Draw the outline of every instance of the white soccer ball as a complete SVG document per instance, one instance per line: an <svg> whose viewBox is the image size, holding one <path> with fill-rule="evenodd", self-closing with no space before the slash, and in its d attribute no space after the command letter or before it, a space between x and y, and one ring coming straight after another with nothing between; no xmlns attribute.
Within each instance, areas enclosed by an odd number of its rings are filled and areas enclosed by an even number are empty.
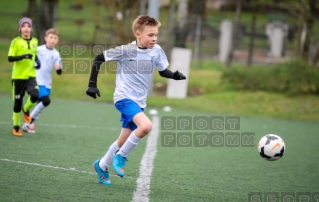
<svg viewBox="0 0 319 202"><path fill-rule="evenodd" d="M261 157L269 161L274 161L280 159L284 154L286 148L283 139L277 135L273 134L267 134L261 138L258 144L258 151Z"/></svg>

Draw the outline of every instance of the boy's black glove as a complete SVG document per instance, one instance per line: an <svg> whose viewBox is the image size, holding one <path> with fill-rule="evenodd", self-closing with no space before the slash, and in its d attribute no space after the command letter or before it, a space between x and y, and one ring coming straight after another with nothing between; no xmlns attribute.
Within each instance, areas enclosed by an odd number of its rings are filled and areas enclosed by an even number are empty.
<svg viewBox="0 0 319 202"><path fill-rule="evenodd" d="M26 54L21 56L25 59L32 59L33 55L31 54Z"/></svg>
<svg viewBox="0 0 319 202"><path fill-rule="evenodd" d="M185 80L186 78L183 74L177 71L176 70L173 74L173 79L176 80Z"/></svg>
<svg viewBox="0 0 319 202"><path fill-rule="evenodd" d="M41 64L39 59L37 58L35 62L35 67L36 69L40 69L41 68Z"/></svg>
<svg viewBox="0 0 319 202"><path fill-rule="evenodd" d="M91 97L95 99L98 97L96 96L100 97L100 93L97 87L95 82L90 82L86 91L86 94Z"/></svg>

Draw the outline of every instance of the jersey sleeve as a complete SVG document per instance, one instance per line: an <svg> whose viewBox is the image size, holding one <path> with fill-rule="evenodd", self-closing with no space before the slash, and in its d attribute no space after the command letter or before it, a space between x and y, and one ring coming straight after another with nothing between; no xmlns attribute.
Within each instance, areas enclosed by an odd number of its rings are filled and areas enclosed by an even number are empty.
<svg viewBox="0 0 319 202"><path fill-rule="evenodd" d="M56 57L54 63L54 65L59 65L60 68L62 68L62 59L60 53L57 52Z"/></svg>
<svg viewBox="0 0 319 202"><path fill-rule="evenodd" d="M168 67L169 63L166 56L165 51L164 53L163 49L160 48L159 50L158 57L156 65L155 65L158 70L159 71L163 71Z"/></svg>
<svg viewBox="0 0 319 202"><path fill-rule="evenodd" d="M16 42L15 38L13 41L12 39L9 49L8 56L18 56L16 55L15 44L15 40Z"/></svg>
<svg viewBox="0 0 319 202"><path fill-rule="evenodd" d="M103 52L104 57L106 62L111 61L122 61L124 59L124 55L125 51L124 52L123 46L117 46L117 47L109 49Z"/></svg>

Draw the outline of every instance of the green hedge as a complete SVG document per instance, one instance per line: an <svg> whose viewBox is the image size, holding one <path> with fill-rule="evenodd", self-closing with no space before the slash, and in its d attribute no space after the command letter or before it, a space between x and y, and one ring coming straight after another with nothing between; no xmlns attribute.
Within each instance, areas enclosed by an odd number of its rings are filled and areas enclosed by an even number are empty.
<svg viewBox="0 0 319 202"><path fill-rule="evenodd" d="M310 66L306 63L302 61L293 61L286 63L272 66L256 67L233 67L224 70L221 79L221 83L228 88L235 90L261 91L276 92L284 93L292 95L303 94L315 94L319 95L319 68L315 66Z"/></svg>

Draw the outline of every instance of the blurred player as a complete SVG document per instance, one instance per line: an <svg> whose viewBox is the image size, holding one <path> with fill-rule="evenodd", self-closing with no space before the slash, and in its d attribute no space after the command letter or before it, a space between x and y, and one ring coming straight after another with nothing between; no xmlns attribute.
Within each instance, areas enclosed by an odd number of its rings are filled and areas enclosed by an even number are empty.
<svg viewBox="0 0 319 202"><path fill-rule="evenodd" d="M133 23L132 28L136 40L129 44L120 46L104 51L103 54L97 55L94 61L91 72L88 88L86 94L96 99L96 95L100 97L100 93L97 87L97 79L101 64L110 61L117 61L116 84L114 96L114 103L116 108L121 114L122 128L118 139L111 145L103 158L97 160L92 164L97 173L100 183L107 185L111 185L108 168L112 164L113 168L118 176L124 177L124 167L129 153L136 147L140 140L148 134L152 128L152 123L149 118L145 115L143 111L146 106L146 102L149 82L156 67L162 77L178 80L186 79L185 76L177 71L173 72L167 69L169 64L165 54L161 47L156 44L160 22L153 18L145 15L136 18Z"/></svg>
<svg viewBox="0 0 319 202"><path fill-rule="evenodd" d="M34 105L38 100L38 92L36 80L36 68L40 68L40 64L37 58L37 52L38 40L31 36L32 30L32 19L24 17L19 21L18 28L20 35L12 40L9 50L8 57L8 62L14 62L13 66L12 75L13 97L14 102L13 113L13 136L22 136L22 133L20 129L20 123L21 109L24 115L24 122L30 122L31 120L29 113L29 111ZM29 95L29 96L25 104L23 106L23 98L26 91Z"/></svg>
<svg viewBox="0 0 319 202"><path fill-rule="evenodd" d="M39 101L30 114L31 120L30 122L26 122L23 127L23 131L30 133L35 133L35 128L34 123L38 118L43 109L49 105L51 101L50 98L52 79L52 72L55 68L57 74L61 76L62 72L61 59L60 54L55 48L59 40L59 34L57 30L53 28L46 30L45 39L45 44L38 47L37 52L38 50L38 57L41 63L41 68L36 71L36 79L39 89Z"/></svg>

